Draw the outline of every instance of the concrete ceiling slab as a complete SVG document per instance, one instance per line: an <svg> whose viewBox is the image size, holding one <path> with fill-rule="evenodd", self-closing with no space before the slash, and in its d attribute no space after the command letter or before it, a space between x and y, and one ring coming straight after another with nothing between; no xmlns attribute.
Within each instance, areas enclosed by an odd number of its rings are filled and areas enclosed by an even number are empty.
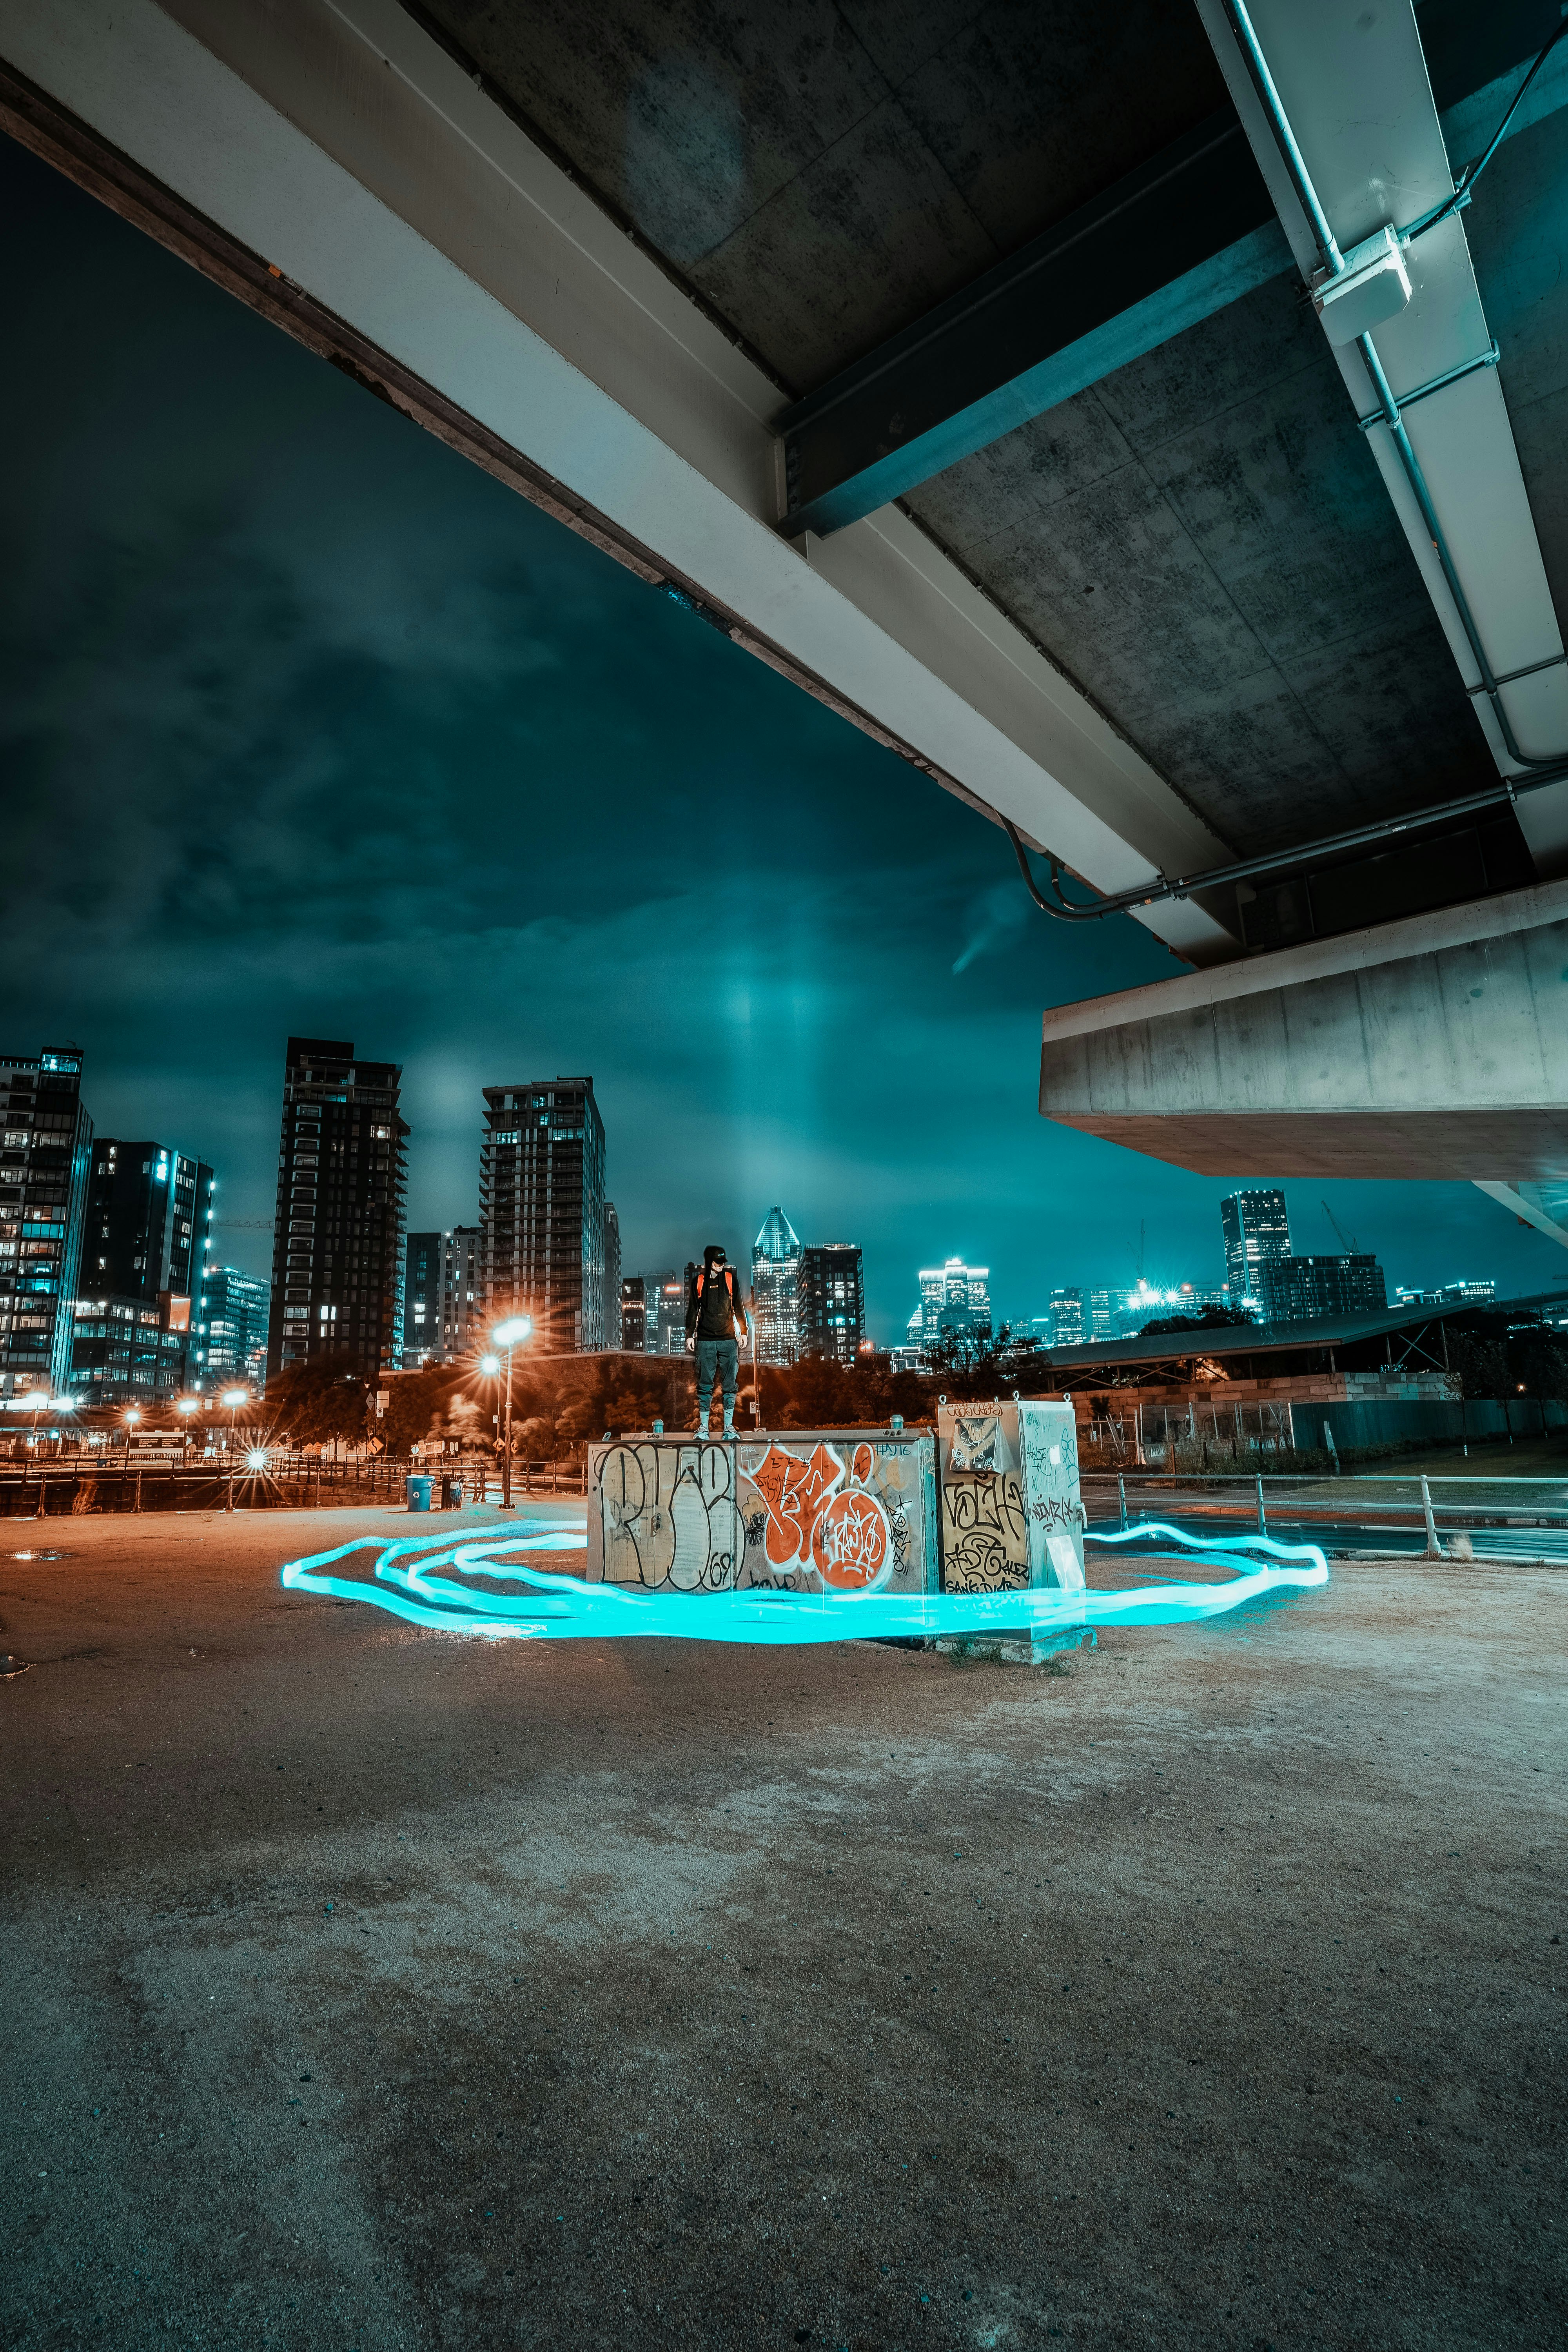
<svg viewBox="0 0 1568 2352"><path fill-rule="evenodd" d="M1568 247L1568 111L1560 111L1522 132L1500 148L1465 220L1482 300L1501 355L1500 375L1553 600L1559 614L1568 613L1568 274L1563 264Z"/></svg>
<svg viewBox="0 0 1568 2352"><path fill-rule="evenodd" d="M1251 854L1483 787L1495 775L1486 740L1321 329L1292 275L1284 275L923 486L903 503L1238 855ZM572 0L438 0L420 12L438 22L795 391L824 382L1200 121L1223 100L1224 81L1196 11L1182 0L1144 0L1110 16L1083 5L808 0L800 9L618 0L587 16ZM1554 163L1560 115L1513 141L1492 168L1528 186ZM1559 388L1550 334L1523 329L1537 354L1522 404L1542 409L1526 442L1549 440ZM1514 274L1543 281L1549 236L1537 232Z"/></svg>

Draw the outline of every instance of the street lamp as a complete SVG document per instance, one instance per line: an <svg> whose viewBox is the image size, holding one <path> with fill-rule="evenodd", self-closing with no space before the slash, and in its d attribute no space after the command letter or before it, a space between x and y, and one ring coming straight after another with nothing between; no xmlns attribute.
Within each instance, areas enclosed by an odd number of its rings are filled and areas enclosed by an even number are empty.
<svg viewBox="0 0 1568 2352"><path fill-rule="evenodd" d="M40 1413L49 1404L49 1391L46 1389L35 1389L27 1393L21 1401L25 1407L34 1412L33 1448L36 1454L37 1446L38 1426Z"/></svg>
<svg viewBox="0 0 1568 2352"><path fill-rule="evenodd" d="M127 1409L124 1415L125 1432L123 1468L128 1471L129 1449L132 1436L142 1416L139 1408L132 1407Z"/></svg>
<svg viewBox="0 0 1568 2352"><path fill-rule="evenodd" d="M531 1319L525 1316L514 1316L504 1320L493 1328L490 1337L494 1347L505 1352L505 1391L502 1465L502 1509L511 1508L511 1405L512 1354L515 1346L528 1339L532 1330Z"/></svg>
<svg viewBox="0 0 1568 2352"><path fill-rule="evenodd" d="M481 1375L493 1381L499 1377L501 1368L500 1357L491 1352L487 1352L479 1358L478 1369ZM491 1428L499 1431L500 1415L499 1409L499 1395L492 1393ZM484 1502L488 1489L487 1481L481 1477L479 1501ZM500 1441L492 1439L492 1446Z"/></svg>
<svg viewBox="0 0 1568 2352"><path fill-rule="evenodd" d="M229 1452L229 1474L226 1510L231 1514L234 1509L234 1484L235 1473L234 1443L236 1418L238 1406L248 1402L249 1391L244 1387L237 1387L222 1391L221 1402L229 1408L231 1415L231 1439Z"/></svg>

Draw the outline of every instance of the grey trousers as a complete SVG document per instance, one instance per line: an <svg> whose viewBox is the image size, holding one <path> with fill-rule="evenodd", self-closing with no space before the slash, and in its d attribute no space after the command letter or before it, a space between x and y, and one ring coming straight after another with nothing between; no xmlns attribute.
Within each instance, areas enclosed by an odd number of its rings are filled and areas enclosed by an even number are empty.
<svg viewBox="0 0 1568 2352"><path fill-rule="evenodd" d="M696 1347L697 1400L699 1424L707 1425L715 1382L721 1381L725 1422L732 1422L738 1384L739 1359L738 1344L734 1339L709 1339L699 1337Z"/></svg>

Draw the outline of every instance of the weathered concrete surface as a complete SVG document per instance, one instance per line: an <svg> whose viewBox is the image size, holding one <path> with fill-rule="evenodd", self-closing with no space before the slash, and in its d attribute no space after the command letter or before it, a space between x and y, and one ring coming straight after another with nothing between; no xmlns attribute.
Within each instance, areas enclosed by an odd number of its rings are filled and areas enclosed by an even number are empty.
<svg viewBox="0 0 1568 2352"><path fill-rule="evenodd" d="M1223 1176L1365 1176L1510 1181L1568 1177L1568 882L1559 881L1278 951L1219 969L1047 1010L1043 1023L1040 1111L1051 1118L1198 1171Z"/></svg>
<svg viewBox="0 0 1568 2352"><path fill-rule="evenodd" d="M279 1559L394 1514L60 1522L6 1537L68 1548L70 1559L0 1562L5 1638L37 1665L1 1689L8 1852L6 2248L0 2332L6 2347L792 2346L1540 2347L1557 2336L1562 1986L1561 1576L1389 1566L1342 1569L1331 1590L1223 1628L1115 1634L1063 1676L867 1646L774 1655L677 1644L489 1647L278 1590Z"/></svg>

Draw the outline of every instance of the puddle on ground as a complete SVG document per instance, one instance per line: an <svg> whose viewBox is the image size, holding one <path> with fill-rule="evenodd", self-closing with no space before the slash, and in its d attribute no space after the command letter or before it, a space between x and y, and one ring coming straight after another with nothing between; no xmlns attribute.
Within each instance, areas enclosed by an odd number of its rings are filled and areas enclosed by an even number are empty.
<svg viewBox="0 0 1568 2352"><path fill-rule="evenodd" d="M32 1662L24 1660L13 1654L0 1654L0 1679L14 1679L31 1669Z"/></svg>
<svg viewBox="0 0 1568 2352"><path fill-rule="evenodd" d="M58 1549L30 1549L12 1551L7 1557L19 1561L50 1561L67 1559L76 1556L72 1551Z"/></svg>

